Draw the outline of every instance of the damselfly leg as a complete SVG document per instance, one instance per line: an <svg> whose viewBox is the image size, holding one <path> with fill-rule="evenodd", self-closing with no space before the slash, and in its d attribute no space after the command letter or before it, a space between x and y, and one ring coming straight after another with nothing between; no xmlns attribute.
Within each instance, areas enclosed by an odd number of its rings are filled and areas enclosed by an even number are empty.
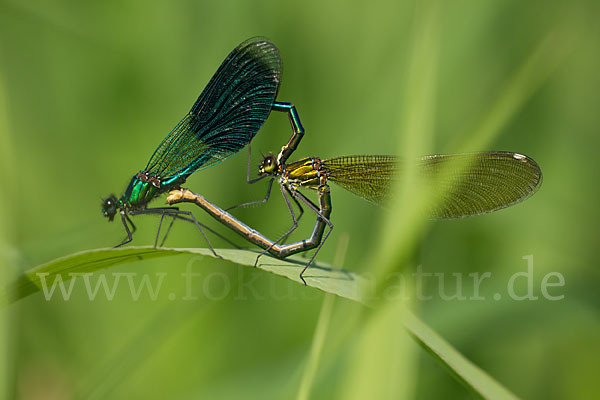
<svg viewBox="0 0 600 400"><path fill-rule="evenodd" d="M292 225L289 230L275 241L273 243L271 246L263 250L257 257L255 261L254 267L257 267L260 257L268 253L273 247L275 245L282 243L293 231L297 229L298 225L298 219L295 214L289 200L288 193L290 194L303 213L303 210L288 187L283 184L280 184L280 189L291 216L292 220Z"/></svg>
<svg viewBox="0 0 600 400"><path fill-rule="evenodd" d="M330 191L328 185L323 185L318 188L319 202L318 207L303 196L298 198L313 210L318 210L316 221L312 232L309 238L291 243L285 244L279 244L246 225L227 212L208 201L202 196L185 189L172 190L167 198L167 202L172 205L183 202L188 202L193 203L200 207L208 213L214 218L251 242L264 249L268 249L269 253L279 258L284 258L291 255L303 252L320 247L327 226L331 227L330 228L329 234L333 226L330 221L331 207ZM313 257L304 269L305 270L312 263ZM304 278L300 276L302 282L306 284Z"/></svg>
<svg viewBox="0 0 600 400"><path fill-rule="evenodd" d="M272 111L284 112L288 114L293 133L287 144L283 146L278 158L278 163L282 166L289 157L296 149L302 138L305 132L296 108L292 102L273 102ZM269 177L269 181L265 197L261 200L242 203L225 209L227 211L238 208L262 204L266 203L269 200L272 187L273 179L272 175L262 175L251 179L251 167L252 163L251 150L251 142L248 146L247 183L249 184L253 184Z"/></svg>
<svg viewBox="0 0 600 400"><path fill-rule="evenodd" d="M325 216L322 211L311 201L307 198L301 193L297 191L298 198L303 202L323 221L328 225L329 229L324 235L322 239L318 245L315 251L309 260L300 274L300 278L306 286L306 282L303 277L304 272L306 271L313 262L316 256L331 233L334 227L332 223L328 217L331 210L329 207L328 212L328 216ZM323 191L327 191L329 194L329 188L327 185L323 185L317 189L320 195ZM303 257L306 253L302 253Z"/></svg>
<svg viewBox="0 0 600 400"><path fill-rule="evenodd" d="M121 243L117 244L114 248L117 248L132 241L132 236L133 234L136 230L136 226L128 216L124 210L120 212L120 213L123 225L125 228L127 236ZM128 224L128 223L131 224L132 229L130 231Z"/></svg>
<svg viewBox="0 0 600 400"><path fill-rule="evenodd" d="M189 211L184 211L180 210L176 207L166 207L164 208L150 208L134 211L130 211L130 215L151 214L161 214L161 219L155 240L155 248L157 245L160 231L164 217L167 216L174 218L172 222L176 219L182 219L192 223L199 229L209 248L215 257L221 258L215 251L210 241L206 235L203 228L207 227L198 222L193 214ZM161 247L169 232L172 223L171 223L165 236L161 244Z"/></svg>
<svg viewBox="0 0 600 400"><path fill-rule="evenodd" d="M160 214L161 216L154 243L154 247L159 247L163 247L174 223L177 219L191 223L195 225L197 224L207 231L218 237L236 248L241 248L239 246L221 234L212 229L206 225L201 223L194 219L182 216L182 214L188 215L187 212L181 212L178 207L158 207L145 210L153 210L146 213L151 214ZM171 217L171 221L164 236L159 246L158 245L158 239L159 239L163 221L165 216Z"/></svg>
<svg viewBox="0 0 600 400"><path fill-rule="evenodd" d="M329 218L331 211L329 193L329 187L326 185L321 185L317 190L319 194L320 198L321 207L317 206L309 199L297 190L293 188L281 184L281 190L293 220L293 225L287 232L274 242L270 247L265 249L258 255L254 266L257 267L260 257L270 252L275 245L283 242L293 231L297 229L300 216L296 217L294 213L288 198L288 193L294 201L303 212L303 209L299 202L303 203L317 215L317 219L322 221L330 228L325 234L321 233L322 239L320 239L315 251L301 272L299 277L306 286L306 282L303 277L304 273L312 263L325 242L333 230L333 225ZM325 197L327 200L328 207L323 207ZM307 254L304 251L302 255Z"/></svg>

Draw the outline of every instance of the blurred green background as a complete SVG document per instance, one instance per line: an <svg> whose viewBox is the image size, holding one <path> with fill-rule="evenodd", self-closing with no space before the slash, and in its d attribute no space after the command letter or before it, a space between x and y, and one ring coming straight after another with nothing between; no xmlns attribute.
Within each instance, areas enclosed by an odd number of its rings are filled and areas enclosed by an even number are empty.
<svg viewBox="0 0 600 400"><path fill-rule="evenodd" d="M432 223L418 239L410 273L421 263L424 272L446 274L447 295L457 292L452 274L493 273L479 291L487 300L443 300L434 279L426 281L425 291L432 299L413 302L423 319L457 349L518 396L533 399L590 398L598 396L597 371L600 348L598 241L598 170L600 83L600 8L596 1L454 1L450 2L378 1L356 4L346 2L54 1L0 0L0 244L3 282L30 267L80 250L116 245L124 235L121 223L108 224L100 212L100 199L111 193L121 194L132 175L144 166L157 145L187 111L228 52L247 37L265 35L280 47L285 66L279 100L295 102L307 133L296 156L397 153L404 143L421 138L421 131L406 132L406 120L424 86L432 95L425 117L431 133L418 145L430 152L461 152L461 143L479 143L470 135L491 116L505 113L503 122L480 150L509 150L531 155L545 172L542 188L531 200L485 217ZM324 294L263 272L210 259L181 256L124 265L104 272L110 283L115 272L166 275L156 300L143 292L137 301L123 282L110 302L102 292L91 302L81 282L75 285L70 301L36 294L2 311L0 386L2 398L39 399L103 398L208 399L249 398L271 399L296 398ZM334 232L318 258L332 263L340 243L348 242L344 268L368 274L389 219L384 211L335 187L332 191ZM354 388L357 358L352 356L364 328L360 305L337 299L311 392L312 399L348 398ZM379 384L374 376L396 370L397 398L471 398L471 394L415 344L405 342L401 368L383 361L361 381L363 388ZM266 187L245 184L247 154L245 150L228 161L193 175L186 185L222 207L261 198ZM291 222L280 195L275 191L268 205L236 211L236 217L274 237L284 232ZM263 153L278 151L290 134L286 116L273 114L253 142L253 166ZM493 300L493 293L504 293L511 275L527 270L526 255L534 256L534 301ZM177 223L166 245L176 247L206 246L193 226ZM543 298L539 289L545 273L561 272L566 284L549 292L565 298L554 302ZM151 245L158 219L140 216L133 245ZM427 82L411 81L411 66L420 50L432 55L422 68L432 72ZM194 300L184 300L188 288L181 276L188 266L201 275L193 280ZM189 206L201 220L243 245L239 238ZM433 37L419 38L423 21L431 22ZM503 94L520 100L494 111ZM314 220L307 215L297 238L309 233ZM465 279L462 289L472 295L472 280ZM541 45L541 56L528 64ZM228 245L213 237L216 248ZM519 293L528 289L521 279ZM390 223L402 227L402 219Z"/></svg>

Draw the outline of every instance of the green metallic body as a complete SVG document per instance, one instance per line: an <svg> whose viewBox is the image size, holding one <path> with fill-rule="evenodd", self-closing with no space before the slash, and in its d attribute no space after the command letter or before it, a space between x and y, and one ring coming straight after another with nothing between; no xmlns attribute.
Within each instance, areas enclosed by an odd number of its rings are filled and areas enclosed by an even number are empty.
<svg viewBox="0 0 600 400"><path fill-rule="evenodd" d="M148 176L141 170L140 173L136 174L131 180L125 192L120 199L120 205L125 208L136 209L145 207L149 202L160 194L175 188L174 184L166 185L164 184L157 179L145 178Z"/></svg>

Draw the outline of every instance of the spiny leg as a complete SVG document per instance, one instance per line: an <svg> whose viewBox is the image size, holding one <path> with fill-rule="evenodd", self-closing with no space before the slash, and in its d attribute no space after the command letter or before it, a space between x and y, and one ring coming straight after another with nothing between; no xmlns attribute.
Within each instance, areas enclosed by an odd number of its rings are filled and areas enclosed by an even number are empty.
<svg viewBox="0 0 600 400"><path fill-rule="evenodd" d="M248 153L247 174L247 182L248 184L252 184L257 182L263 179L269 175L261 175L256 178L252 179L250 179L251 169L251 143L252 142L248 143Z"/></svg>
<svg viewBox="0 0 600 400"><path fill-rule="evenodd" d="M176 212L180 211L178 207L159 207L138 211L135 214L161 214L160 220L155 239L154 246L156 249L158 242L162 225L165 215L169 214L172 218L170 223L161 243L160 247L162 247L174 223L175 219L177 219ZM187 221L194 223L191 219ZM202 226L207 227L201 224Z"/></svg>
<svg viewBox="0 0 600 400"><path fill-rule="evenodd" d="M133 230L134 233L136 229L136 228L132 221L130 219L126 214L125 211L121 211L121 217L123 225L125 228L127 235L127 237L120 243L113 247L116 248L122 246L132 241L132 233L129 228L127 224L127 220L131 223Z"/></svg>
<svg viewBox="0 0 600 400"><path fill-rule="evenodd" d="M241 248L239 246L221 234L217 232L209 227L193 219L184 217L177 214L186 214L190 212L181 212L178 207L159 207L157 208L151 208L143 210L140 210L133 212L133 215L142 214L160 214L163 219L164 215L168 215L173 218L161 243L160 247L162 247L176 219L184 220L191 223L198 224L209 232L213 234L231 245L236 248ZM133 232L135 232L135 226L127 216L127 218L133 228ZM157 233L157 237L159 237L160 229L160 224L159 229Z"/></svg>
<svg viewBox="0 0 600 400"><path fill-rule="evenodd" d="M158 240L162 224L165 214L166 213L161 213L161 215L158 228L157 231L154 244L154 248L156 248L158 243ZM170 227L169 228L170 230Z"/></svg>
<svg viewBox="0 0 600 400"><path fill-rule="evenodd" d="M140 214L162 214L160 219L159 224L155 238L154 246L156 249L161 229L165 214L169 214L170 209L171 210L179 211L179 207L159 207L157 208L151 208L137 211L133 212L133 215ZM174 217L169 226L166 234L165 235L165 239L168 234L174 222L175 218ZM164 242L164 238L161 244L161 248Z"/></svg>
<svg viewBox="0 0 600 400"><path fill-rule="evenodd" d="M159 207L157 208L153 208L148 210L157 210L156 212L161 214L161 218L157 232L156 236L155 241L154 247L157 247L158 240L163 220L165 215L168 214L173 217L169 225L161 243L160 247L163 247L167 237L174 223L177 218L177 213L180 209L177 207ZM192 220L188 220L188 222L193 222Z"/></svg>
<svg viewBox="0 0 600 400"><path fill-rule="evenodd" d="M261 200L243 203L233 206L229 207L224 210L227 211L237 208L245 207L254 205L263 204L267 202L269 200L272 188L273 180L274 182L274 177L270 176L270 179L268 184L267 191L265 197ZM264 176L257 178L256 182L264 177L266 177L269 175L262 175ZM253 182L247 182L250 183L255 183Z"/></svg>
<svg viewBox="0 0 600 400"><path fill-rule="evenodd" d="M254 205L266 203L270 196L273 180L274 178L270 175L261 175L254 179L250 179L251 169L251 145L249 142L248 147L248 153L247 176L247 184L253 184L266 178L269 177L271 178L268 185L267 192L264 199L256 201L248 202L235 205L225 209L226 212L232 209Z"/></svg>
<svg viewBox="0 0 600 400"><path fill-rule="evenodd" d="M299 222L304 213L304 209L303 208L294 195L293 197L292 195L292 199L295 203L299 210L298 216L297 217L297 221ZM300 193L296 191L295 191L295 193Z"/></svg>
<svg viewBox="0 0 600 400"><path fill-rule="evenodd" d="M298 226L298 221L292 207L288 197L288 193L289 189L283 184L280 184L280 187L282 194L292 218L293 224L291 228L283 235L278 239L272 243L269 247L262 251L257 257L255 262L254 267L257 267L260 257L266 254L270 251L273 246L278 244L290 235Z"/></svg>
<svg viewBox="0 0 600 400"><path fill-rule="evenodd" d="M232 246L238 249L242 248L241 247L223 235L214 230L206 225L198 222L205 230L211 233ZM170 225L172 226L175 220L177 219L193 223L195 222L192 219L181 216L182 215L172 214L172 220ZM162 248L169 232L168 230L161 242L160 248L161 246Z"/></svg>
<svg viewBox="0 0 600 400"><path fill-rule="evenodd" d="M329 229L323 238L320 242L317 248L308 262L301 272L299 276L302 281L306 286L306 282L303 277L304 272L307 270L314 260L316 256L331 233L333 229L333 225L329 218L325 217L316 205L303 195L299 192L295 192L296 196L304 203L324 221L328 225Z"/></svg>
<svg viewBox="0 0 600 400"><path fill-rule="evenodd" d="M163 235L163 239L161 242L160 247L163 247L168 235L169 234L174 223L177 218L177 215L173 215L173 217L170 223L164 236ZM191 222L193 222L194 221L188 220L186 221ZM187 219L181 218L182 219L186 220ZM204 226L205 228L207 227L205 226ZM158 236L157 237L158 239Z"/></svg>
<svg viewBox="0 0 600 400"><path fill-rule="evenodd" d="M211 243L203 230L201 225L196 219L194 215L189 211L177 211L176 214L186 215L191 219L192 219L195 224L198 228L203 236L209 247L209 248L215 257L222 258L222 257L217 254L214 249Z"/></svg>
<svg viewBox="0 0 600 400"><path fill-rule="evenodd" d="M166 207L162 208L152 208L131 212L132 215L143 214L163 214L161 215L169 214L170 216L175 215L188 215L190 222L193 222L197 226L204 238L207 243L209 248L215 257L222 258L216 253L204 231L201 224L197 221L194 215L189 211L181 211L175 207Z"/></svg>
<svg viewBox="0 0 600 400"><path fill-rule="evenodd" d="M135 233L137 228L136 227L132 220L131 220L127 214L125 214L125 217L127 221L128 221L132 228L131 234Z"/></svg>
<svg viewBox="0 0 600 400"><path fill-rule="evenodd" d="M297 223L299 223L300 220L304 213L304 209L303 208L296 198L293 195L291 198L299 209L299 212L296 218ZM283 238L279 244L283 244L288 240L286 239L290 236Z"/></svg>

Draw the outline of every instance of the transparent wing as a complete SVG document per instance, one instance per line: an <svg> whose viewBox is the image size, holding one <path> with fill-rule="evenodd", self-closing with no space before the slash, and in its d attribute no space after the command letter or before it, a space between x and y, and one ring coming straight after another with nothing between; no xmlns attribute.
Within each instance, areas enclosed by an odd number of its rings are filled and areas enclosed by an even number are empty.
<svg viewBox="0 0 600 400"><path fill-rule="evenodd" d="M476 153L447 155L431 155L422 157L417 163L420 177L433 183L440 197L435 207L430 213L432 217L444 219L459 218L487 213L509 206L524 200L538 189L542 181L542 171L534 160L521 154L509 152ZM356 195L383 206L389 199L389 186L400 172L401 164L394 156L344 156L322 161L330 179Z"/></svg>
<svg viewBox="0 0 600 400"><path fill-rule="evenodd" d="M322 160L322 166L327 172L328 179L336 183L347 190L362 198L380 205L384 205L388 199L389 193L389 189L393 181L398 174L399 164L397 158L393 156L377 155L357 155L353 156L343 156Z"/></svg>
<svg viewBox="0 0 600 400"><path fill-rule="evenodd" d="M174 128L161 143L152 156L144 170L152 175L160 177L162 182L186 177L198 169L207 167L223 160L236 153L249 143L268 117L278 92L282 66L281 58L277 47L265 38L256 37L243 42L232 51L220 66L189 112Z"/></svg>
<svg viewBox="0 0 600 400"><path fill-rule="evenodd" d="M542 172L537 163L529 157L517 153L507 152L487 152L481 153L450 155L434 155L422 157L420 165L423 175L432 179L441 196L436 208L432 213L433 218L459 218L487 213L507 207L522 201L534 193L542 183Z"/></svg>

